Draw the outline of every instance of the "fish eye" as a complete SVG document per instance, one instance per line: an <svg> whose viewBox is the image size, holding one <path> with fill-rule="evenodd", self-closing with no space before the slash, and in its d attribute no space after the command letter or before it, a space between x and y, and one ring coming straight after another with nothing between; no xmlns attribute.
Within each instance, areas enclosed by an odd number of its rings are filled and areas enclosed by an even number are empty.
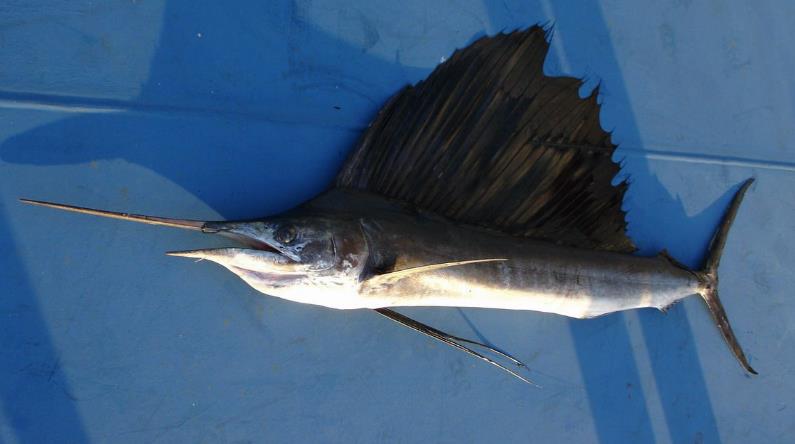
<svg viewBox="0 0 795 444"><path fill-rule="evenodd" d="M289 244L293 242L297 237L297 228L291 224L286 224L288 225L283 225L276 230L274 237L275 240L283 244Z"/></svg>

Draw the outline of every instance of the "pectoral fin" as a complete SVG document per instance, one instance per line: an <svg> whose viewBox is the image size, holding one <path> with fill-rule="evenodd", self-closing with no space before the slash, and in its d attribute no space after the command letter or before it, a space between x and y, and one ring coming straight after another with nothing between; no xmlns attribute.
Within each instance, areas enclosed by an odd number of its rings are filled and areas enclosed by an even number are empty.
<svg viewBox="0 0 795 444"><path fill-rule="evenodd" d="M370 288L392 285L403 279L423 273L441 269L466 265L480 263L504 261L508 260L503 258L490 258L488 259L482 259L441 263L409 268L397 271L374 275L366 279L362 284Z"/></svg>

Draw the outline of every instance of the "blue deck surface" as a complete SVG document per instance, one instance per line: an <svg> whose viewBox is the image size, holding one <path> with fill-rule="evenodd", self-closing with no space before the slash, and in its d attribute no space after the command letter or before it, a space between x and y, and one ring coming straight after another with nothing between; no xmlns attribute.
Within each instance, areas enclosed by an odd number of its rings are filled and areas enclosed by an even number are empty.
<svg viewBox="0 0 795 444"><path fill-rule="evenodd" d="M795 3L787 0L657 1L446 0L441 2L380 0L239 2L42 0L7 2L0 6L0 437L0 442L659 442L792 442L795 436L795 274L795 26ZM488 341L528 362L541 389L530 387L493 368L366 311L341 312L264 297L218 266L164 256L163 251L221 245L221 241L194 233L63 213L18 204L18 196L124 211L200 219L237 219L271 214L311 198L330 182L358 135L388 97L405 84L422 79L446 56L479 36L550 21L556 28L545 71L588 78L583 94L601 82L602 121L620 147L616 155L633 183L625 198L630 234L645 254L665 248L687 265L698 266L715 226L739 182L756 177L734 226L721 267L721 294L735 331L760 376L746 376L729 352L701 301L692 297L664 314L648 309L583 321L538 313L448 309L411 309L404 312L448 332Z"/></svg>

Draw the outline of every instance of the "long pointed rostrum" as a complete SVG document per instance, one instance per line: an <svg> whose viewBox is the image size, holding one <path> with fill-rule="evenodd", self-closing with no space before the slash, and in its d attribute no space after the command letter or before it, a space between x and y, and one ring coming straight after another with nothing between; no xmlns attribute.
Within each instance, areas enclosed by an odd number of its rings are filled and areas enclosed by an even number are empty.
<svg viewBox="0 0 795 444"><path fill-rule="evenodd" d="M28 204L74 212L130 221L154 225L168 226L178 228L189 229L206 232L214 232L215 230L208 229L206 226L207 222L194 220L182 219L176 219L144 215L116 212L89 208L57 203L20 198L21 202Z"/></svg>

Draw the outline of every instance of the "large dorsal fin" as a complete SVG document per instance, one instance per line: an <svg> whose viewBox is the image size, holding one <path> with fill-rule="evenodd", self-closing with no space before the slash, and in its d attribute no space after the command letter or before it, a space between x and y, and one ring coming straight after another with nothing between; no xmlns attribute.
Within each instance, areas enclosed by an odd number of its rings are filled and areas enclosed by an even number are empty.
<svg viewBox="0 0 795 444"><path fill-rule="evenodd" d="M600 125L596 91L583 100L578 96L581 80L568 77L548 77L543 74L543 63L548 50L547 35L541 27L535 26L525 30L483 38L456 52L424 81L403 89L386 104L366 131L336 179L337 187L365 190L411 203L417 207L463 223L485 226L519 236L540 238L575 246L625 252L634 251L634 246L625 233L626 224L621 206L626 183L613 186L611 182L620 167L610 159L616 147Z"/></svg>

